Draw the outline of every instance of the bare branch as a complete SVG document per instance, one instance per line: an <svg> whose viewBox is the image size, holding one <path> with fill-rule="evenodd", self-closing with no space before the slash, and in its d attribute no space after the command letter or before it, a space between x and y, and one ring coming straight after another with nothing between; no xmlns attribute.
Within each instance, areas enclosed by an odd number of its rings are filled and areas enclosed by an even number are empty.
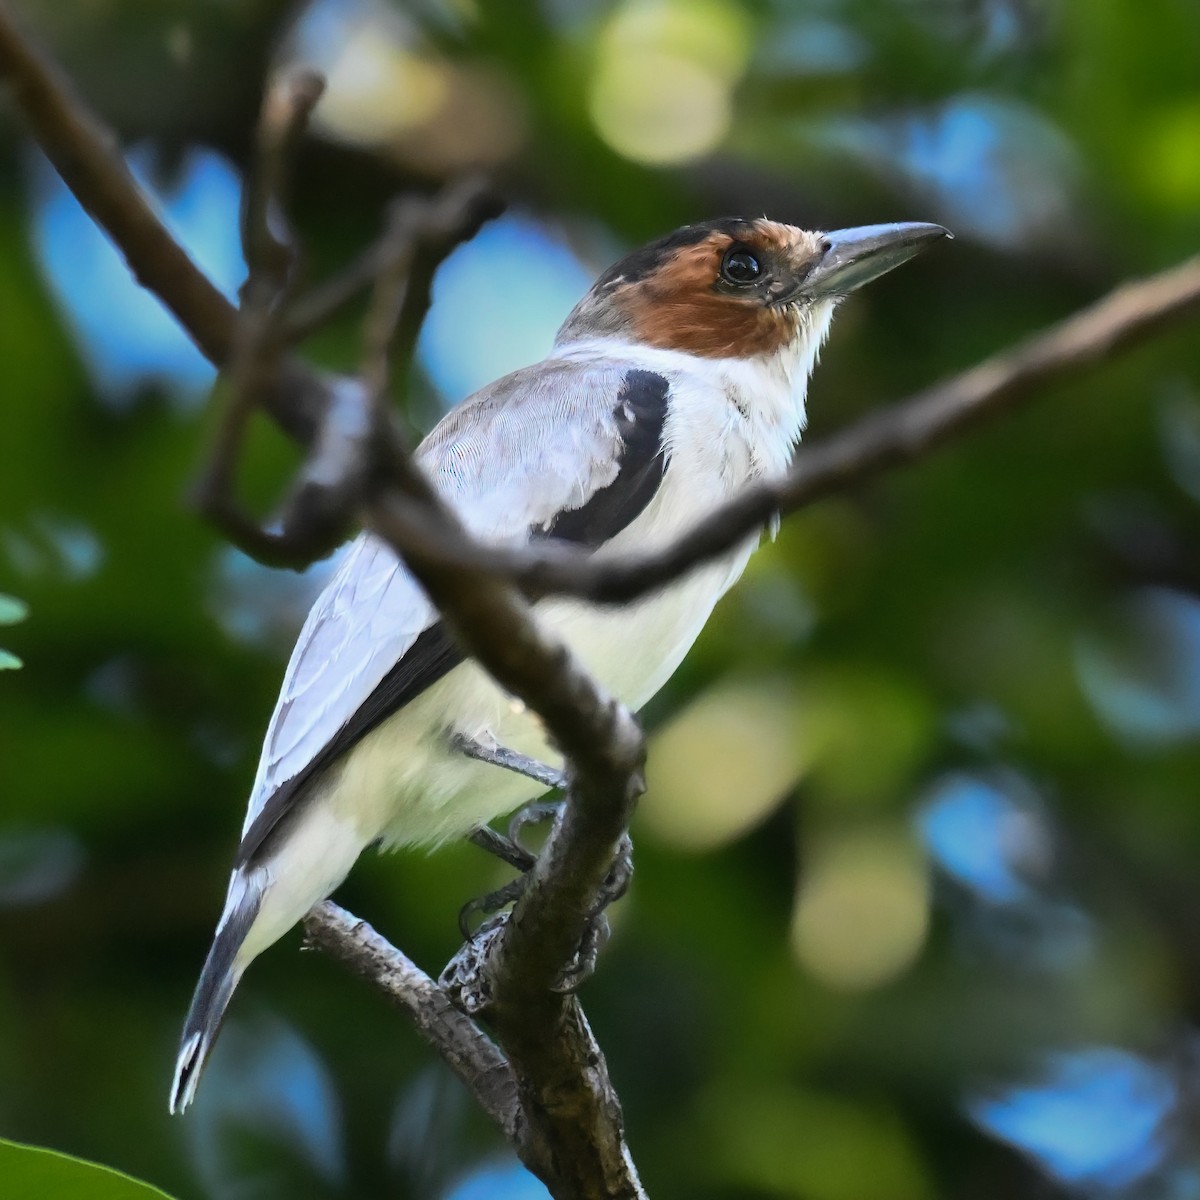
<svg viewBox="0 0 1200 1200"><path fill-rule="evenodd" d="M456 246L470 239L483 223L499 215L503 205L487 180L480 176L468 176L450 184L428 203L422 229L410 229L407 236L398 236L392 220L379 239L333 277L296 299L286 321L287 340L297 343L325 325L358 296L370 290L381 277L408 269L410 276L431 281L436 268ZM397 324L396 336L413 341L422 318L428 297L428 282L408 289L410 311ZM415 255L423 260L418 267L411 266Z"/></svg>
<svg viewBox="0 0 1200 1200"><path fill-rule="evenodd" d="M530 874L530 883L482 967L490 985L490 1017L516 1074L527 1131L517 1147L523 1161L561 1197L635 1198L642 1194L625 1141L620 1108L601 1055L575 1002L550 990L583 939L596 912L600 890L641 789L644 746L640 730L629 712L595 683L566 648L544 635L518 590L485 572L434 564L408 554L405 559L466 650L505 687L541 715L550 736L571 764L572 781L567 811ZM391 516L405 501L388 496L369 508L369 525L393 544ZM435 497L428 501L431 522L465 537L459 522ZM555 1169L546 1173L547 1152Z"/></svg>
<svg viewBox="0 0 1200 1200"><path fill-rule="evenodd" d="M250 180L242 192L241 245L248 272L242 295L242 307L273 305L286 293L296 259L295 241L287 225L287 196L294 155L325 87L324 77L306 67L297 67L268 83L259 115Z"/></svg>
<svg viewBox="0 0 1200 1200"><path fill-rule="evenodd" d="M1062 378L1080 374L1200 312L1200 257L1143 280L1125 283L1093 305L967 371L874 414L819 443L799 449L789 475L778 481L754 485L705 518L671 545L650 555L597 559L571 546L543 543L515 550L469 543L423 525L412 512L396 512L395 538L433 562L468 565L508 577L532 597L566 593L602 603L623 603L663 585L723 553L764 526L775 513L788 514L816 500L864 484L891 467L919 459L978 422L1009 412Z"/></svg>
<svg viewBox="0 0 1200 1200"><path fill-rule="evenodd" d="M330 515L311 500L313 489L302 482L297 494L308 499L302 523L294 514L296 495L289 504L280 534L261 528L244 513L236 498L236 468L252 414L262 396L273 390L280 372L282 344L279 334L282 307L292 275L297 250L286 227L284 199L291 168L291 157L324 88L323 78L311 71L302 69L286 73L269 85L264 96L255 138L255 157L244 193L241 236L248 276L241 290L242 303L235 328L234 349L229 367L215 394L225 403L207 465L192 492L194 504L236 545L251 555L276 565L301 566L328 552L345 536L350 502L341 498L341 512ZM344 477L357 480L362 472L353 473L347 463ZM321 429L328 427L329 403Z"/></svg>
<svg viewBox="0 0 1200 1200"><path fill-rule="evenodd" d="M578 773L569 791L569 800L546 845L527 877L526 885L508 920L480 948L482 980L472 976L469 981L515 1072L522 1113L552 1150L556 1171L550 1183L558 1195L599 1200L642 1200L644 1193L624 1137L622 1109L603 1054L575 997L561 994L557 981L599 915L597 897L613 862L614 845L623 835L644 785L640 774L614 758L607 772L593 764L592 773ZM620 729L613 729L605 745L620 746L625 738ZM457 960L447 971L452 985L460 982Z"/></svg>
<svg viewBox="0 0 1200 1200"><path fill-rule="evenodd" d="M519 1116L515 1080L502 1052L472 1019L453 1006L438 985L370 926L328 900L313 909L304 920L306 942L321 949L385 993L392 1002L409 1014L422 1037L439 1053L509 1140L516 1139Z"/></svg>
<svg viewBox="0 0 1200 1200"><path fill-rule="evenodd" d="M290 70L268 84L259 117L250 182L243 192L242 246L249 273L244 298L260 287L277 299L287 289L296 255L294 240L286 223L288 190L294 153L326 85L323 77L311 69L301 67Z"/></svg>
<svg viewBox="0 0 1200 1200"><path fill-rule="evenodd" d="M473 236L484 223L499 216L503 210L503 205L489 181L481 175L468 175L449 184L429 205L409 271L406 289L396 323L393 350L393 363L398 374L406 371L425 315L429 309L433 279L439 266L464 241Z"/></svg>
<svg viewBox="0 0 1200 1200"><path fill-rule="evenodd" d="M290 343L301 342L325 327L356 299L370 290L378 276L392 268L388 253L396 251L386 232L379 240L366 248L333 276L297 296L288 317L285 335ZM405 246L401 252L407 254L408 250Z"/></svg>
<svg viewBox="0 0 1200 1200"><path fill-rule="evenodd" d="M379 256L380 266L374 282L370 306L364 324L363 362L361 372L368 398L377 414L382 414L392 375L392 357L402 313L410 287L410 274L421 234L425 208L421 200L403 197L391 206Z"/></svg>
<svg viewBox="0 0 1200 1200"><path fill-rule="evenodd" d="M235 310L171 235L121 158L116 137L87 110L55 68L22 37L4 3L0 0L0 71L41 147L76 197L123 254L136 280L162 299L184 330L211 361L224 363L233 349Z"/></svg>

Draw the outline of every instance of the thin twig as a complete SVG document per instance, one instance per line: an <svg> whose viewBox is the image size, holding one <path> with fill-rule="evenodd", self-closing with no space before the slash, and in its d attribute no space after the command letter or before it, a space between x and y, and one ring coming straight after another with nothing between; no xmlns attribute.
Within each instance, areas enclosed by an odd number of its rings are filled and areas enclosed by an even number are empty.
<svg viewBox="0 0 1200 1200"><path fill-rule="evenodd" d="M297 251L286 229L284 197L290 176L291 158L325 85L322 78L310 70L289 71L268 86L262 104L255 139L255 157L243 196L241 234L248 275L242 290L232 358L217 393L224 405L208 461L192 492L193 502L237 547L279 565L300 566L327 551L327 528L315 522L286 522L282 533L262 529L244 513L236 498L236 471L250 419L262 395L271 390L279 374L282 346L278 333L282 298L286 295ZM343 520L336 532L340 533L348 523Z"/></svg>
<svg viewBox="0 0 1200 1200"><path fill-rule="evenodd" d="M276 298L284 294L290 281L297 252L293 235L287 223L287 204L294 154L326 85L323 76L307 67L298 67L287 71L267 85L256 131L255 152L249 181L243 192L241 238L248 274L244 298L258 286Z"/></svg>
<svg viewBox="0 0 1200 1200"><path fill-rule="evenodd" d="M351 261L330 278L299 294L291 306L285 327L285 336L290 343L299 343L326 327L352 303L371 289L376 279L393 265L387 255L392 248L386 234L363 250Z"/></svg>
<svg viewBox="0 0 1200 1200"><path fill-rule="evenodd" d="M406 373L422 323L430 305L433 280L439 265L468 237L473 236L484 223L499 216L504 207L492 184L484 175L471 174L453 181L445 187L429 208L410 268L407 286L397 320L393 345L393 368L399 376Z"/></svg>
<svg viewBox="0 0 1200 1200"><path fill-rule="evenodd" d="M469 176L449 184L438 195L425 202L419 226L411 230L411 237L398 238L391 219L382 236L335 275L294 300L286 320L284 333L290 343L299 342L332 321L354 299L373 288L380 278L411 267L414 255L420 254L421 264L413 274L421 277L416 287L409 288L411 297L395 335L410 341L415 339L414 323L419 327L428 299L428 284L440 263L455 247L472 237L481 225L501 213L503 204L487 179L481 176Z"/></svg>
<svg viewBox="0 0 1200 1200"><path fill-rule="evenodd" d="M515 1079L503 1054L476 1023L454 1006L436 983L409 959L368 925L328 900L312 909L304 921L307 942L321 949L378 988L411 1017L420 1035L438 1052L511 1142L516 1136L519 1117Z"/></svg>
<svg viewBox="0 0 1200 1200"><path fill-rule="evenodd" d="M402 198L391 206L380 259L381 265L374 282L371 301L364 324L361 376L376 419L380 420L385 410L392 373L392 356L406 295L409 289L409 276L418 245L426 212L423 202L412 198Z"/></svg>

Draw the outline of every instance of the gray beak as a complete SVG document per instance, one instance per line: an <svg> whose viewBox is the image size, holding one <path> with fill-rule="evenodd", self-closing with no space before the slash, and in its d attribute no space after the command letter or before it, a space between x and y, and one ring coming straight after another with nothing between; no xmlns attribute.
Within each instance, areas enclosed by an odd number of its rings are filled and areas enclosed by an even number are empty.
<svg viewBox="0 0 1200 1200"><path fill-rule="evenodd" d="M828 247L824 255L810 271L802 284L802 292L817 298L843 296L909 260L933 241L954 237L945 227L927 223L898 223L858 227L831 232L823 235Z"/></svg>

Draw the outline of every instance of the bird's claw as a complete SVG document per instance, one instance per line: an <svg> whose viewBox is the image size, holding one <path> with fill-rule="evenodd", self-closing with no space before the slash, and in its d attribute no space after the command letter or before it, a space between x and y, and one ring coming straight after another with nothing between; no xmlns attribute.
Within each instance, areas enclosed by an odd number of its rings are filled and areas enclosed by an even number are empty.
<svg viewBox="0 0 1200 1200"><path fill-rule="evenodd" d="M524 873L489 894L470 901L459 912L459 925L465 941L440 975L439 982L463 1011L474 1015L491 1004L492 994L487 961L512 911L496 911L518 901L528 884L528 874ZM600 951L609 939L612 931L604 910L627 892L633 874L632 839L625 833L618 844L612 864L598 891L596 904L576 951L559 976L551 985L551 990L559 994L574 994L594 972ZM558 815L562 805L540 805L532 815L523 810L513 820L511 845L519 847L518 837L523 827L551 814ZM481 925L472 932L469 926L470 919L479 913L488 914Z"/></svg>
<svg viewBox="0 0 1200 1200"><path fill-rule="evenodd" d="M517 810L510 819L507 831L509 842L525 850L521 840L523 834L528 827L541 823L549 819L557 820L562 813L564 801L534 801Z"/></svg>
<svg viewBox="0 0 1200 1200"><path fill-rule="evenodd" d="M466 941L470 942L477 938L489 922L485 921L478 929L472 932L469 923L471 918L479 913L489 917L498 914L500 910L513 903L523 894L527 881L527 876L523 874L496 889L480 897L473 898L463 905L458 914L458 921L460 932Z"/></svg>
<svg viewBox="0 0 1200 1200"><path fill-rule="evenodd" d="M558 978L551 985L551 990L560 995L574 994L594 973L600 952L611 936L611 927L605 914L601 911L592 917L586 925L582 939L574 954Z"/></svg>
<svg viewBox="0 0 1200 1200"><path fill-rule="evenodd" d="M439 976L438 983L457 1006L469 1015L475 1015L490 1006L493 996L488 962L494 947L511 915L508 910L488 917L451 958ZM598 912L587 924L578 948L559 976L549 986L555 994L567 995L575 993L594 973L600 951L609 939L611 932L609 922L603 912Z"/></svg>
<svg viewBox="0 0 1200 1200"><path fill-rule="evenodd" d="M451 746L468 757L521 775L542 785L548 790L562 789L566 783L566 776L562 770L497 744L485 745L462 733L453 733L450 739Z"/></svg>
<svg viewBox="0 0 1200 1200"><path fill-rule="evenodd" d="M597 912L601 912L610 905L625 895L631 883L634 871L633 854L633 844L630 836L626 831L621 837L617 844L612 863L600 887Z"/></svg>
<svg viewBox="0 0 1200 1200"><path fill-rule="evenodd" d="M438 977L439 986L448 994L455 1005L469 1015L475 1015L491 1005L492 999L491 980L487 965L492 950L506 923L508 916L507 912L491 916L464 943L449 961Z"/></svg>

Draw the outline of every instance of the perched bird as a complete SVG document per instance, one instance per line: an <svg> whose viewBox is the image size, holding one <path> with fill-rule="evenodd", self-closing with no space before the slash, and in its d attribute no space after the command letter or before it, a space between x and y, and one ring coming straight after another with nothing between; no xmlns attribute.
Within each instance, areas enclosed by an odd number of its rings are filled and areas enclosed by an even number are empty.
<svg viewBox="0 0 1200 1200"><path fill-rule="evenodd" d="M489 540L560 538L603 554L650 550L671 540L751 481L785 473L805 424L805 390L836 305L847 293L900 264L948 231L934 224L892 224L820 233L762 219L728 218L687 226L632 253L603 274L565 320L547 359L496 381L454 408L416 451L419 464L474 535ZM464 755L459 738L548 761L556 758L538 722L460 652L419 587L386 544L365 533L356 540L310 613L292 654L264 744L224 909L188 1014L169 1102L174 1113L188 1106L231 996L248 964L338 886L367 845L430 846L466 834L538 795L541 784ZM599 608L567 597L542 600L536 612L612 693L634 710L645 704L675 671L721 596L741 574L759 538L758 534L668 587L622 607Z"/></svg>

